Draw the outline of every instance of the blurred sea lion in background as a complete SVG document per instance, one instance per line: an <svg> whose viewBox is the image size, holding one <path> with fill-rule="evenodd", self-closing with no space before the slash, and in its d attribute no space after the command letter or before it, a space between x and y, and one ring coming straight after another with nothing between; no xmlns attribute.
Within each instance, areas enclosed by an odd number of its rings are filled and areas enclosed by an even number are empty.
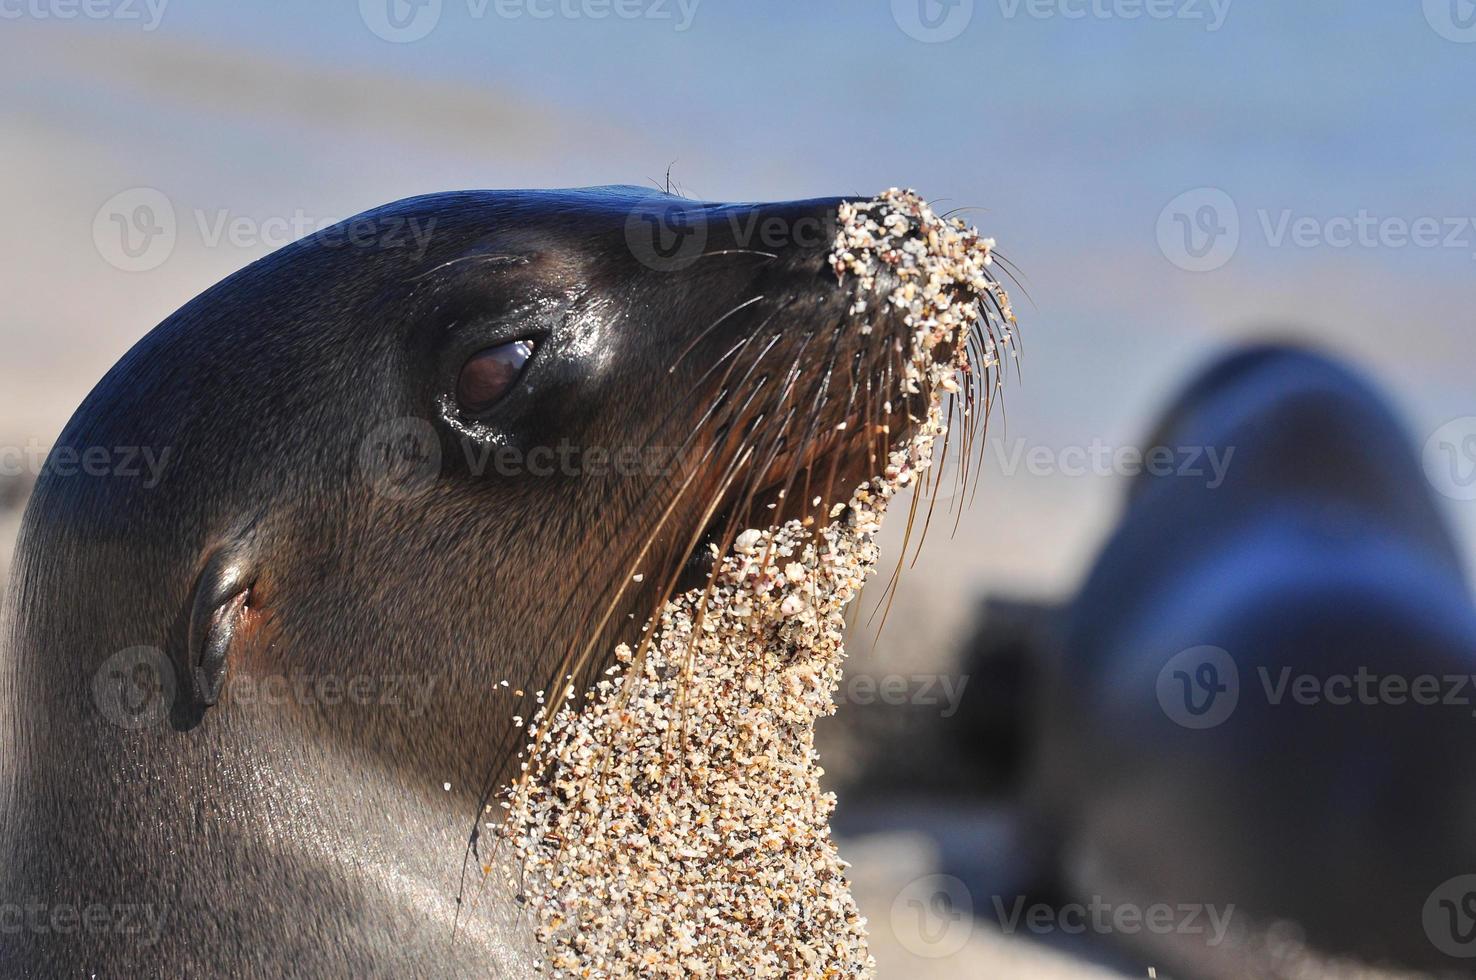
<svg viewBox="0 0 1476 980"><path fill-rule="evenodd" d="M1144 928L1108 940L1178 977L1350 975L1355 966L1465 974L1476 951L1476 876L1476 834L1476 618L1461 561L1406 433L1377 389L1339 363L1311 351L1269 344L1231 354L1201 374L1162 417L1146 447L1234 451L1222 485L1171 475L1139 475L1130 488L1124 514L1072 603L1028 616L1005 606L1003 634L992 633L973 666L987 677L1019 677L1020 793L1048 873L1040 887L1064 902L1098 898L1118 906L1199 906L1198 930L1177 912L1165 934ZM1231 921L1223 937L1206 927L1210 908Z"/></svg>

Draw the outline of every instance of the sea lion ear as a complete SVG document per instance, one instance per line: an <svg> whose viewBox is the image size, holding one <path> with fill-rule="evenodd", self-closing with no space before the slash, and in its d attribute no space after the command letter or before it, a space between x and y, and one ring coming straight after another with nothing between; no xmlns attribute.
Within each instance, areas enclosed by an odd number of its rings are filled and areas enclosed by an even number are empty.
<svg viewBox="0 0 1476 980"><path fill-rule="evenodd" d="M217 702L225 677L227 660L247 609L256 575L256 566L251 536L246 536L225 544L211 555L195 585L188 623L188 635L182 684L190 693L196 716Z"/></svg>

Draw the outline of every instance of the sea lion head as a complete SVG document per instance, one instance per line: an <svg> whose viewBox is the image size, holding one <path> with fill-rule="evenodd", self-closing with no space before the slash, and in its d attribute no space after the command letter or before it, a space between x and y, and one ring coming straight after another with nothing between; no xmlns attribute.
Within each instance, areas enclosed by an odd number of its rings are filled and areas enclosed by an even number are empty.
<svg viewBox="0 0 1476 980"><path fill-rule="evenodd" d="M891 279L862 304L829 264L841 198L777 204L715 204L619 186L572 191L472 191L413 198L372 211L279 250L209 289L153 330L100 382L63 431L53 458L147 449L156 465L133 478L114 469L47 467L23 528L11 601L15 619L4 717L26 763L9 762L19 791L2 825L19 850L7 862L5 884L60 894L161 894L239 871L244 840L265 881L226 903L247 921L262 897L298 908L325 889L347 902L332 871L283 873L283 865L329 868L341 856L435 882L435 897L449 901L465 829L513 767L525 733L509 727L510 714L533 715L537 689L552 697L623 637L630 638L667 593L702 579L702 557L744 525L823 514L867 476L909 427L924 394L906 390L899 369L907 325L883 300ZM99 877L96 858L63 847L88 827L103 827L113 858L131 870ZM303 916L342 925L321 902ZM146 867L161 852L189 871ZM46 804L71 800L71 818L56 819Z"/></svg>

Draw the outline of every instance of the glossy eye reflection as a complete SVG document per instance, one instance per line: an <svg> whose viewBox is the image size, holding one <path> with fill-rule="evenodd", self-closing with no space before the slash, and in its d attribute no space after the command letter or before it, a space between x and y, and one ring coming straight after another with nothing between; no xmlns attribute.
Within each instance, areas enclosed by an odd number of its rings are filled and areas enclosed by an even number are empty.
<svg viewBox="0 0 1476 980"><path fill-rule="evenodd" d="M483 349L472 355L461 368L456 385L456 396L459 409L474 414L488 409L510 391L534 351L534 341L525 339Z"/></svg>

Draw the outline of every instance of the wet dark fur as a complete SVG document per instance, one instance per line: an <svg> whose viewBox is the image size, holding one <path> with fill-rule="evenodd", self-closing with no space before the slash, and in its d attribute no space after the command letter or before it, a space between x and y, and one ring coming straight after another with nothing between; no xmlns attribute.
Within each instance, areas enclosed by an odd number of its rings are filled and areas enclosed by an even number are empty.
<svg viewBox="0 0 1476 980"><path fill-rule="evenodd" d="M628 187L561 192L467 192L410 199L354 219L375 230L364 245L309 237L257 262L200 295L144 338L99 384L69 422L58 447L168 446L171 460L159 487L115 477L43 475L28 510L19 544L0 682L0 901L143 906L160 919L158 937L29 929L0 941L0 975L110 975L520 975L521 936L491 915L509 897L491 887L452 933L469 834L491 789L510 778L522 736L508 721L534 707L510 690L545 688L568 672L589 671L673 589L702 581L703 544L724 541L753 514L799 516L798 500L845 495L886 447L881 404L895 381L894 320L867 340L848 328L851 290L836 283L824 243L769 248L736 239L729 217L813 218L833 230L836 200L753 206L681 203L707 224L704 252L680 270L649 269L632 252L626 232L632 210L667 207L676 199ZM236 562L251 587L228 653L225 693L213 708L191 702L184 672L168 722L128 731L98 711L93 678L114 653L143 644L188 671L194 591L214 554ZM566 441L580 447L663 447L670 467L658 473L534 477L473 471L466 461L497 442L527 449ZM471 351L534 333L542 343L515 391L473 427L442 411L458 365ZM430 420L442 460L437 476L407 496L381 494L360 461L375 426L399 418ZM235 683L371 677L373 702L241 703ZM433 225L425 252L385 241L407 217ZM400 704L379 703L398 679ZM899 399L892 437L907 426ZM469 868L487 855L474 839ZM764 509L788 485L783 509Z"/></svg>

